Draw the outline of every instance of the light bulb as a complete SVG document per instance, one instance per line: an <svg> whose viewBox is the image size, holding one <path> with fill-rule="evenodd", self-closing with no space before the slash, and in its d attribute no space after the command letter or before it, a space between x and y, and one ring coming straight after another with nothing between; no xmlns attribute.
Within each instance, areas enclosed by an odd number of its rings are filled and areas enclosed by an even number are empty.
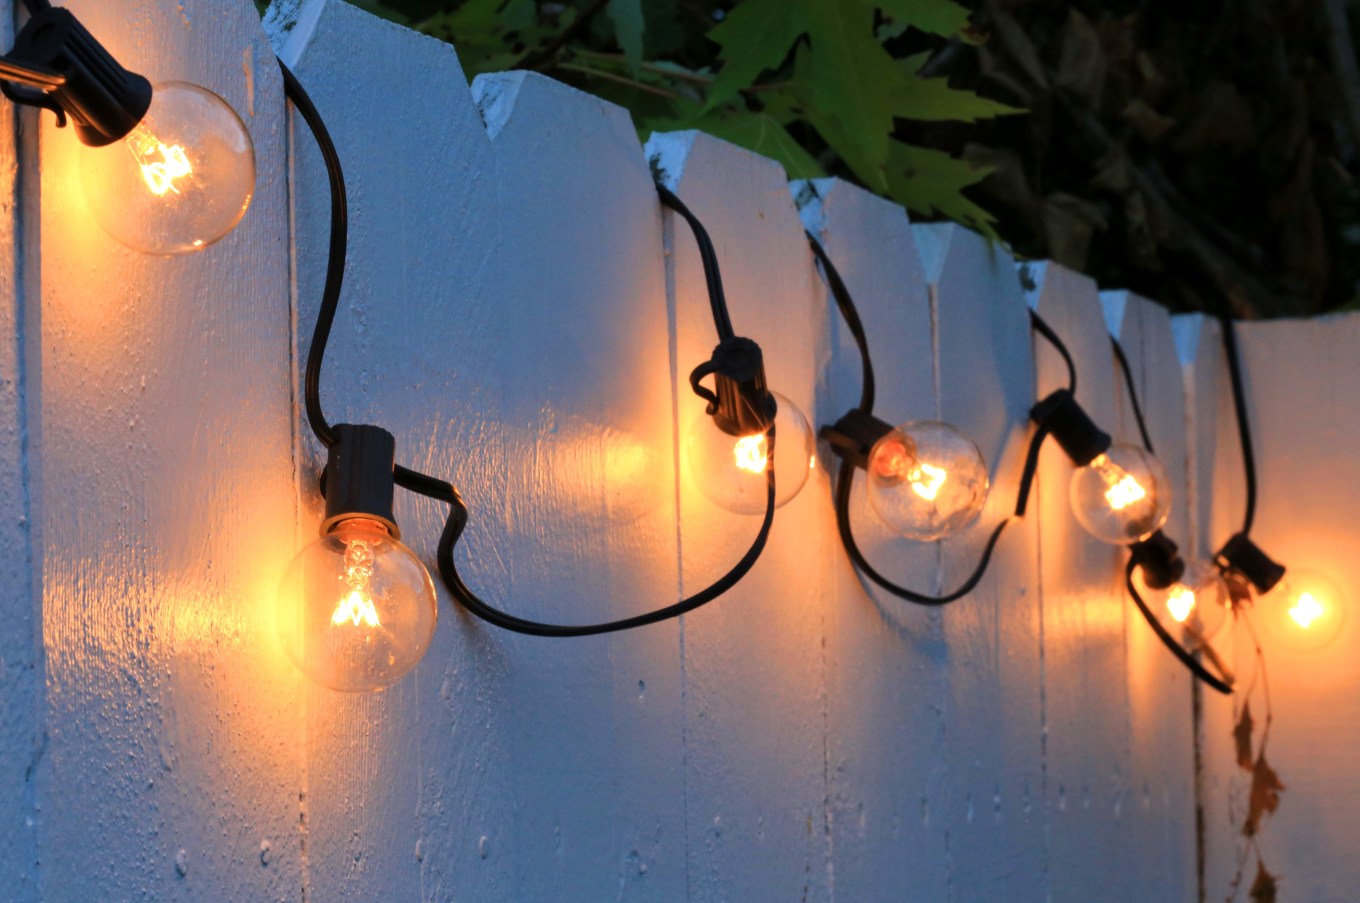
<svg viewBox="0 0 1360 903"><path fill-rule="evenodd" d="M1070 498L1073 511L1081 525L1098 540L1113 544L1127 544L1147 538L1165 523L1170 508L1170 489L1164 469L1156 458L1136 446L1115 444L1097 455L1086 465L1075 469L1071 479Z"/></svg>
<svg viewBox="0 0 1360 903"><path fill-rule="evenodd" d="M82 148L81 172L84 192L95 219L113 238L134 249L148 254L175 255L201 250L229 233L245 215L254 191L255 165L252 141L241 119L223 99L201 87L180 81L154 85L150 108L138 124L122 138L104 146Z"/></svg>
<svg viewBox="0 0 1360 903"><path fill-rule="evenodd" d="M936 540L962 529L974 521L985 505L989 484L985 462L975 445L958 430L947 424L934 421L913 421L900 425L875 443L868 457L867 494L873 510L891 528L902 535L920 541Z"/></svg>
<svg viewBox="0 0 1360 903"><path fill-rule="evenodd" d="M1340 633L1346 618L1346 599L1335 583L1318 572L1290 569L1275 588L1259 597L1253 605L1256 621L1271 640L1292 651L1303 652L1317 651L1332 642Z"/></svg>
<svg viewBox="0 0 1360 903"><path fill-rule="evenodd" d="M1172 636L1178 638L1187 650L1196 651L1207 647L1208 642L1224 624L1230 607L1227 585L1218 570L1210 561L1192 560L1187 563L1180 579L1170 586L1162 589L1146 589L1141 593L1154 614Z"/></svg>
<svg viewBox="0 0 1360 903"><path fill-rule="evenodd" d="M437 618L436 596L429 574L412 552L392 536L387 525L371 518L353 517L341 521L330 531L300 551L288 567L280 589L276 628L286 654L303 673L322 685L341 691L370 691L392 685L414 667L431 643Z"/></svg>
<svg viewBox="0 0 1360 903"><path fill-rule="evenodd" d="M768 440L764 432L735 436L722 430L713 416L701 409L691 419L686 435L686 469L691 479L706 497L727 510L747 514L762 514L766 511L767 494L765 473L769 462ZM799 493L815 463L814 437L805 417L794 403L778 393L771 393L776 400L774 467L777 507L786 503Z"/></svg>

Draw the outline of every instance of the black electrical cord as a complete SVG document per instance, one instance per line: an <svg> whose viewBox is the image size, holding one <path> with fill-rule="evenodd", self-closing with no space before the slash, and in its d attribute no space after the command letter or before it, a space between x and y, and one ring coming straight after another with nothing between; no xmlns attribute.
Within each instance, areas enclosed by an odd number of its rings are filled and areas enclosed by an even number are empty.
<svg viewBox="0 0 1360 903"><path fill-rule="evenodd" d="M1157 636L1176 658L1200 680L1221 694L1231 695L1233 691L1232 685L1212 673L1191 653L1184 648L1166 629L1152 612L1135 587L1132 575L1137 568L1137 560L1131 557L1126 567L1126 587L1135 604ZM1206 652L1213 652L1206 647Z"/></svg>
<svg viewBox="0 0 1360 903"><path fill-rule="evenodd" d="M558 625L534 622L501 611L477 597L460 578L454 558L455 547L468 521L468 509L453 484L397 464L394 469L394 482L406 490L450 505L450 512L436 551L439 574L455 599L472 614L503 629L536 636L571 637L609 633L655 623L685 614L721 596L747 574L763 552L772 526L775 507L775 477L773 463L776 436L773 424L767 430L770 467L766 470L767 501L764 519L756 537L744 556L725 574L703 590L673 604L632 617L592 625ZM327 448L335 442L335 433L322 412L319 387L322 362L339 303L347 249L348 219L345 184L338 154L324 122L301 84L283 62L279 61L287 98L294 105L312 133L326 166L331 196L331 230L326 277L306 367L304 398L309 425L319 441ZM696 217L667 188L656 186L661 202L684 217L693 230L703 264L716 329L723 340L733 336L715 250L707 233Z"/></svg>
<svg viewBox="0 0 1360 903"><path fill-rule="evenodd" d="M1146 424L1128 359L1119 341L1111 335L1111 342L1115 357L1122 371L1125 384L1144 447L1151 454L1156 454Z"/></svg>
<svg viewBox="0 0 1360 903"><path fill-rule="evenodd" d="M1180 662L1184 665L1199 679L1221 694L1232 694L1232 685L1214 674L1166 630L1137 590L1133 580L1133 575L1139 564L1136 556L1131 556L1126 567L1125 580L1127 590L1134 603L1156 635ZM1115 359L1120 367L1144 446L1150 455L1155 453L1145 422L1137 390L1128 359L1120 343L1111 336ZM1206 646L1204 651L1213 657L1213 650Z"/></svg>
<svg viewBox="0 0 1360 903"><path fill-rule="evenodd" d="M1246 409L1245 396L1239 351L1235 335L1234 320L1225 316L1220 319L1222 336L1230 380L1240 444L1246 488L1245 510L1240 534L1244 536L1250 533L1254 520L1257 496L1256 468L1249 421Z"/></svg>
<svg viewBox="0 0 1360 903"><path fill-rule="evenodd" d="M855 473L858 469L852 461L843 458L838 474L834 500L839 534L845 551L859 571L884 590L897 597L919 605L938 606L952 602L970 593L985 575L997 542L1010 521L1024 515L1037 466L1038 451L1047 433L1041 429L1034 433L1018 490L1014 515L1000 521L989 536L975 570L955 589L943 595L929 595L900 586L877 571L862 553L853 534L850 516L850 501ZM863 373L860 402L856 410L871 416L875 397L875 384L866 331L848 288L822 245L811 232L806 232L807 239L839 310L860 352ZM1048 330L1049 339L1055 342L1068 363L1073 388L1075 388L1075 371L1070 356L1052 331Z"/></svg>

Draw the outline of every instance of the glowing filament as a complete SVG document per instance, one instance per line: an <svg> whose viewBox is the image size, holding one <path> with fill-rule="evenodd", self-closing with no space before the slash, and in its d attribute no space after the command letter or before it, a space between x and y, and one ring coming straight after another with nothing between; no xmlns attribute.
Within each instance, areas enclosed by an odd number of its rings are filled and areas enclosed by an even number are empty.
<svg viewBox="0 0 1360 903"><path fill-rule="evenodd" d="M381 625L373 600L366 594L354 589L340 603L332 616L332 625L340 626L348 622L357 627L364 623L370 627L377 627Z"/></svg>
<svg viewBox="0 0 1360 903"><path fill-rule="evenodd" d="M351 591L341 600L332 616L331 623L336 626L341 626L348 622L357 627L365 624L370 627L380 627L380 620L370 591L374 557L370 542L362 539L351 539L346 546L344 565L345 569L344 581Z"/></svg>
<svg viewBox="0 0 1360 903"><path fill-rule="evenodd" d="M1196 602L1195 593L1190 589L1182 585L1177 585L1172 590L1167 600L1167 609L1176 622L1181 623L1185 622L1194 609Z"/></svg>
<svg viewBox="0 0 1360 903"><path fill-rule="evenodd" d="M143 177L150 191L157 196L164 196L168 193L180 194L175 184L176 179L193 174L193 170L184 148L179 145L166 146L142 125L127 136L126 143L139 166Z"/></svg>
<svg viewBox="0 0 1360 903"><path fill-rule="evenodd" d="M1287 611L1294 621L1303 629L1308 629L1316 619L1325 614L1325 607L1309 593L1305 592L1300 595L1295 604Z"/></svg>
<svg viewBox="0 0 1360 903"><path fill-rule="evenodd" d="M946 470L922 462L908 474L908 480L914 492L922 498L928 501L934 501L940 489L946 481L948 474Z"/></svg>
<svg viewBox="0 0 1360 903"><path fill-rule="evenodd" d="M766 469L768 461L766 438L763 433L739 438L736 442L734 448L734 455L736 466L741 469L753 473L763 473Z"/></svg>
<svg viewBox="0 0 1360 903"><path fill-rule="evenodd" d="M1101 477L1108 487L1104 496L1111 509L1117 511L1121 511L1136 502L1145 498L1147 493L1134 477L1113 463L1108 456L1102 454L1091 462L1091 466Z"/></svg>

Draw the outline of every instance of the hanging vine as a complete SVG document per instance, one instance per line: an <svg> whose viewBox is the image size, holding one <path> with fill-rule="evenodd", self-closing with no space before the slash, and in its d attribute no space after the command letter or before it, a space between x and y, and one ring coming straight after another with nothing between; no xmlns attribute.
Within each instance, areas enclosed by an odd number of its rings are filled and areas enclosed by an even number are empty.
<svg viewBox="0 0 1360 903"><path fill-rule="evenodd" d="M1250 864L1254 859L1256 871L1248 892L1248 899L1254 903L1275 903L1278 877L1266 868L1259 841L1265 818L1277 810L1285 786L1267 759L1266 754L1273 718L1269 681L1264 653L1250 615L1251 593L1246 580L1237 574L1225 574L1233 602L1234 624L1242 626L1251 642L1254 666L1250 682L1234 696L1233 712L1234 718L1233 736L1236 764L1251 777L1245 815L1241 817L1239 831L1244 840L1238 847L1238 860L1224 903L1236 903ZM1252 698L1256 698L1263 715L1258 736L1256 732L1258 725L1251 713ZM1233 805L1233 817L1236 822L1238 806Z"/></svg>

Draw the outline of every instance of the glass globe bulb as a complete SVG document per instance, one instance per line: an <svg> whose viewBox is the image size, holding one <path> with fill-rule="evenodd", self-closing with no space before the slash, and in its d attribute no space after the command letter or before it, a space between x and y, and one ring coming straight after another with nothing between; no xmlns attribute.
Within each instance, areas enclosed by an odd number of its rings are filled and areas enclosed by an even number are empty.
<svg viewBox="0 0 1360 903"><path fill-rule="evenodd" d="M144 119L124 138L104 147L82 147L81 169L84 192L95 219L114 238L139 252L167 256L198 251L222 238L238 224L249 206L255 183L254 147L242 121L223 99L201 87L181 82L169 82L154 86L151 105Z"/></svg>
<svg viewBox="0 0 1360 903"><path fill-rule="evenodd" d="M871 450L868 460L867 494L873 510L891 528L907 538L922 541L936 540L963 529L977 518L986 501L989 485L987 467L977 447L956 428L938 421L913 421L901 425L880 439Z"/></svg>
<svg viewBox="0 0 1360 903"><path fill-rule="evenodd" d="M1070 500L1076 518L1089 533L1103 542L1122 545L1146 539L1166 522L1170 507L1170 488L1165 471L1157 459L1139 447L1116 444L1073 473L1070 485Z"/></svg>
<svg viewBox="0 0 1360 903"><path fill-rule="evenodd" d="M1346 620L1347 601L1341 591L1333 581L1316 572L1290 569L1277 586L1256 600L1253 606L1257 622L1272 641L1287 649L1297 652L1312 652L1324 648L1339 635Z"/></svg>
<svg viewBox="0 0 1360 903"><path fill-rule="evenodd" d="M763 433L740 437L727 434L702 408L691 419L686 435L686 469L691 479L706 497L724 509L741 514L763 514L766 509L767 490L765 473L769 460L767 439ZM772 393L776 401L774 467L777 508L785 504L800 492L815 461L814 438L806 418L794 403L778 393Z"/></svg>
<svg viewBox="0 0 1360 903"><path fill-rule="evenodd" d="M430 645L437 618L436 594L427 570L408 548L391 536L385 523L358 517L342 521L333 530L305 547L290 563L280 589L276 629L284 650L296 666L315 682L340 691L372 691L394 684L415 666Z"/></svg>
<svg viewBox="0 0 1360 903"><path fill-rule="evenodd" d="M1163 589L1145 589L1142 594L1149 607L1171 636L1176 637L1187 650L1194 651L1204 648L1225 622L1230 609L1230 598L1227 585L1218 570L1211 562L1201 559L1188 561L1181 579L1171 586Z"/></svg>

